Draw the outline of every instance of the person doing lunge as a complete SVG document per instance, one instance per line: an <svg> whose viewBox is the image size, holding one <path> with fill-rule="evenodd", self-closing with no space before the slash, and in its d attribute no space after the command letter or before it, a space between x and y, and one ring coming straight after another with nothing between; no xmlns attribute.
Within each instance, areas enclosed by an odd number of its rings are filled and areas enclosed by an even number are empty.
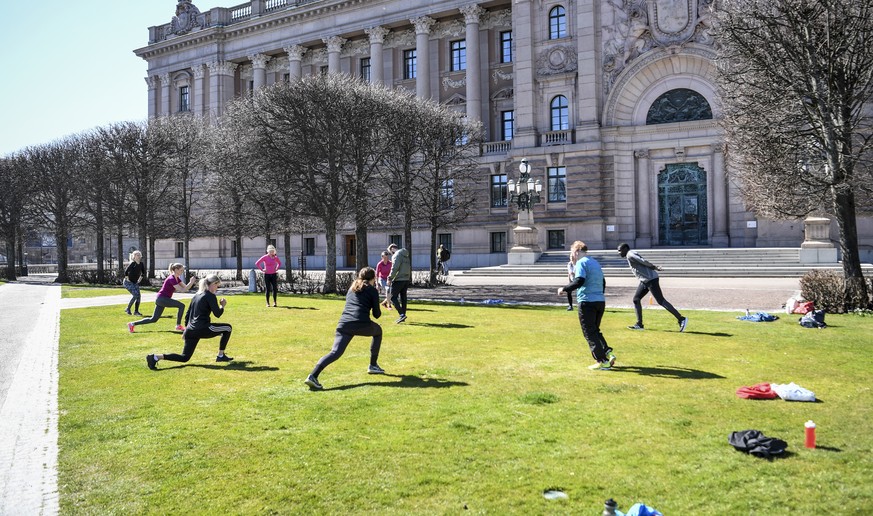
<svg viewBox="0 0 873 516"><path fill-rule="evenodd" d="M164 281L155 301L156 305L153 313L151 317L128 323L128 328L130 333L134 333L134 326L154 323L159 320L165 308L177 308L177 321L176 330L183 331L182 320L185 308L184 304L177 300L172 299L172 295L176 292L185 292L191 289L195 285L197 278L193 276L187 284L181 279L181 275L184 269L184 265L177 263L172 263L167 270L171 273Z"/></svg>
<svg viewBox="0 0 873 516"><path fill-rule="evenodd" d="M588 368L594 370L610 370L617 359L613 350L607 343L600 329L601 321L605 311L605 280L601 267L597 261L587 256L588 246L579 240L572 244L570 254L570 260L575 262L575 276L572 282L565 286L557 289L557 294L561 295L572 290L577 290L577 296L579 320L583 334L589 346L592 356L597 361Z"/></svg>
<svg viewBox="0 0 873 516"><path fill-rule="evenodd" d="M123 286L130 292L132 296L125 311L126 315L133 315L142 316L139 310L141 299L141 295L139 287L140 278L145 275L145 267L142 261L142 255L139 250L135 250L129 255L130 263L124 272ZM132 314L131 311L132 306L134 310Z"/></svg>
<svg viewBox="0 0 873 516"><path fill-rule="evenodd" d="M268 245L266 249L266 254L256 261L255 267L264 272L266 300L267 307L270 307L270 295L272 291L273 303L272 307L277 307L278 271L281 267L281 262L277 254L276 248L272 245Z"/></svg>
<svg viewBox="0 0 873 516"><path fill-rule="evenodd" d="M318 382L318 377L323 370L342 356L354 336L371 336L369 374L382 374L386 372L377 364L382 340L382 327L370 319L370 312L377 320L381 315L379 295L375 286L376 282L375 270L370 267L365 267L359 271L358 275L347 293L345 306L336 329L334 343L331 351L319 360L310 374L303 382L313 390L323 390L322 385Z"/></svg>
<svg viewBox="0 0 873 516"><path fill-rule="evenodd" d="M149 368L155 370L159 360L165 360L177 362L188 362L192 356L200 340L217 337L221 337L216 362L229 362L234 359L224 354L232 332L232 326L228 324L211 323L211 315L219 318L225 313L226 299L217 299L216 292L220 285L220 278L216 275L211 275L200 280L198 293L193 297L186 315L186 326L183 334L184 342L184 347L181 354L150 354L146 356L146 361Z"/></svg>
<svg viewBox="0 0 873 516"><path fill-rule="evenodd" d="M677 319L680 332L684 332L688 322L687 317L682 316L664 297L659 285L659 277L658 272L661 268L644 259L636 252L631 250L629 244L623 242L618 248L619 255L626 259L634 275L640 282L637 288L633 301L637 321L634 325L627 328L634 330L644 330L641 300L647 293L651 292L653 298L663 307Z"/></svg>

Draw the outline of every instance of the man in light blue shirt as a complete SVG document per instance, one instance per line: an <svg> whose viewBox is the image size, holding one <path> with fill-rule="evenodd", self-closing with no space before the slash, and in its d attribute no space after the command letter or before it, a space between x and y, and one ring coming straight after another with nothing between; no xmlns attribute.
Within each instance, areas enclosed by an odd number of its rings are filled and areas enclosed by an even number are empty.
<svg viewBox="0 0 873 516"><path fill-rule="evenodd" d="M600 329L601 320L605 312L605 280L601 267L597 261L587 256L588 247L584 242L576 241L571 245L570 259L575 262L575 279L567 285L558 289L557 294L561 295L575 289L577 293L579 319L583 334L588 343L592 355L596 362L588 368L594 370L608 370L614 365L616 358L611 347L609 347Z"/></svg>

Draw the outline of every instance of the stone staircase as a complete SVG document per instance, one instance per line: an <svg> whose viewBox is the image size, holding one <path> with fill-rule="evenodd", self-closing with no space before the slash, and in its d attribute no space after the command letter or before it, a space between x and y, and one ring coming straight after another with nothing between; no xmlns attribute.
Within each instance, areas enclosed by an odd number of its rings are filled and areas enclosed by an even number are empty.
<svg viewBox="0 0 873 516"><path fill-rule="evenodd" d="M809 270L820 269L842 271L841 263L804 264L800 262L800 248L662 248L640 250L641 257L663 268L663 274L673 277L800 277ZM530 265L504 265L471 269L458 274L474 276L565 276L569 251L550 251L542 254L537 263ZM598 260L607 277L633 276L626 262L615 250L591 250L588 255ZM873 264L862 264L865 275L873 275Z"/></svg>

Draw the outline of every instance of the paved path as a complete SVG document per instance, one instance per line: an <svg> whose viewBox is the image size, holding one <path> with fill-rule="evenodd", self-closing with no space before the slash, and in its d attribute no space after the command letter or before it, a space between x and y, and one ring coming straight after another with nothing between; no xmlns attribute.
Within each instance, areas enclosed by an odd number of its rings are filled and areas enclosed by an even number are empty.
<svg viewBox="0 0 873 516"><path fill-rule="evenodd" d="M58 434L58 408L57 404L58 376L57 362L58 354L60 287L51 285L32 285L17 283L0 286L0 368L0 386L0 515L15 515L58 514L57 474Z"/></svg>
<svg viewBox="0 0 873 516"><path fill-rule="evenodd" d="M58 514L57 472L58 366L59 309L95 306L126 305L129 295L60 299L60 286L48 284L49 278L43 278L43 283L16 283L0 285L0 516L13 515ZM797 278L673 278L662 276L661 285L666 298L680 310L700 309L741 311L747 309L777 312L787 298L795 294L799 287ZM558 296L555 290L566 283L565 277L470 277L451 275L448 285L434 289L410 289L410 298L473 302L500 300L506 303L546 304L563 305L567 296ZM631 307L637 283L633 278L608 278L607 305L611 307ZM142 303L152 303L157 294L144 291ZM646 299L646 308L661 309ZM227 295L242 289L229 289Z"/></svg>

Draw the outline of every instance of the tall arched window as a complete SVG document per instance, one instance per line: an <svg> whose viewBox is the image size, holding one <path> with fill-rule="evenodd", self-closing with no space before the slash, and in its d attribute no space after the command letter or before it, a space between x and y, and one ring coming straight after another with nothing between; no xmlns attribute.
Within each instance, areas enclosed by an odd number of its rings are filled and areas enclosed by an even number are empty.
<svg viewBox="0 0 873 516"><path fill-rule="evenodd" d="M550 104L551 120L551 131L569 130L569 112L568 108L569 104L567 99L564 95L560 95L553 98Z"/></svg>
<svg viewBox="0 0 873 516"><path fill-rule="evenodd" d="M563 6L556 6L549 11L549 39L558 39L567 37L566 10Z"/></svg>
<svg viewBox="0 0 873 516"><path fill-rule="evenodd" d="M649 125L698 120L705 120L713 118L711 107L705 98L694 90L679 88L668 91L661 95L654 101L647 114L646 124Z"/></svg>

